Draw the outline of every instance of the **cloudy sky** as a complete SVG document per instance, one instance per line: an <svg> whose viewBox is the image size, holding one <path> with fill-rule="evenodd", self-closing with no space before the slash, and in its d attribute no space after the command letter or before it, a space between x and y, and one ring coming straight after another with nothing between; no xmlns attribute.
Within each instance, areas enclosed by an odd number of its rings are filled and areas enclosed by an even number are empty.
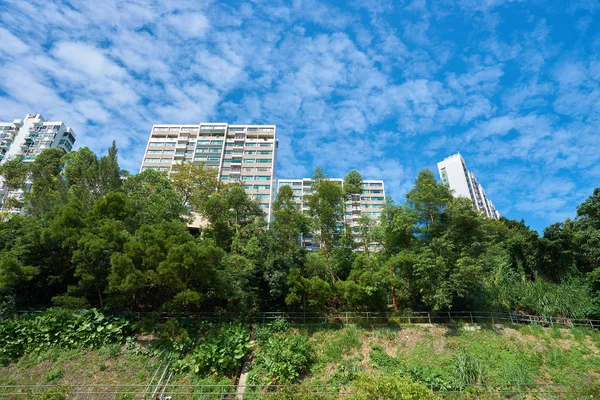
<svg viewBox="0 0 600 400"><path fill-rule="evenodd" d="M277 124L279 139L278 178L308 177L315 166L322 165L331 176L343 176L351 167L360 170L366 178L385 178L387 191L400 203L421 168L437 170L436 163L459 150L501 213L510 218L523 219L536 230L574 214L575 207L600 183L600 1L411 0L363 0L328 2L318 0L266 1L139 0L0 0L0 120L11 121L32 112L74 127L78 144L102 153L114 138L118 142L121 166L137 172L152 123L196 123L203 121Z"/></svg>

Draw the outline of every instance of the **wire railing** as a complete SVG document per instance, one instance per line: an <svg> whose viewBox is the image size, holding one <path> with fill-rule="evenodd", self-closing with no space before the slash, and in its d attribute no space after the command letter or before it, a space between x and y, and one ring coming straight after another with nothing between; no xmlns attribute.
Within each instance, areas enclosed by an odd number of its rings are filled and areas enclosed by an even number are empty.
<svg viewBox="0 0 600 400"><path fill-rule="evenodd" d="M144 399L171 398L175 400L215 399L237 399L239 386L232 384L197 385L183 384L173 384L166 387L158 393L154 392L144 384L134 385L73 384L65 385L59 385L41 384L39 385L0 385L0 398L10 398L19 399L40 398L54 391L61 392L73 399L97 400L104 399ZM322 398L329 396L333 398L347 397L355 393L339 385L322 384L303 387L304 393ZM267 398L271 395L291 387L284 385L245 385L244 399L249 400Z"/></svg>
<svg viewBox="0 0 600 400"><path fill-rule="evenodd" d="M0 398L19 399L41 398L55 391L59 392L71 399L94 400L133 399L144 399L171 398L175 400L225 400L238 398L238 386L222 384L206 385L172 384L158 395L147 390L146 385L119 385L81 384L59 385L41 384L39 385L0 385ZM468 393L486 398L490 396L544 396L541 398L580 398L588 393L586 388L575 384L537 384L479 384L465 385L459 389L445 390L434 390L439 396L449 398L463 398ZM249 400L266 399L283 391L293 389L296 393L311 396L318 399L350 399L356 394L350 386L344 385L320 384L316 385L288 386L284 385L244 385L245 391L243 398Z"/></svg>
<svg viewBox="0 0 600 400"><path fill-rule="evenodd" d="M535 324L548 327L555 326L571 328L576 327L585 327L595 329L600 329L600 320L588 319L579 319L564 317L539 316L522 313L475 311L418 312L345 312L266 312L247 314L219 313L159 313L157 317L164 319L184 317L215 322L267 323L279 319L283 319L295 324L339 324L380 325L468 323L494 323L508 322L514 324ZM136 317L143 317L149 313L135 312Z"/></svg>

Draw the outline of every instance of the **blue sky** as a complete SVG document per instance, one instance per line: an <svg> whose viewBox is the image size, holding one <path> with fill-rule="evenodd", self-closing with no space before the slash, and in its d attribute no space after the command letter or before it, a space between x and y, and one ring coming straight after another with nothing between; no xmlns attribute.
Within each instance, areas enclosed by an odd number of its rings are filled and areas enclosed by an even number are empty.
<svg viewBox="0 0 600 400"><path fill-rule="evenodd" d="M196 123L203 121L278 124L279 141L278 178L308 177L315 166L322 165L331 176L343 176L351 167L360 170L366 178L385 179L387 191L400 203L421 168L436 169L437 162L459 150L500 212L510 218L523 219L536 230L574 215L576 205L589 196L600 180L600 1L417 0L413 1L363 0L328 2L316 0L229 2L158 0L120 1L116 0L0 0L0 121L20 118L29 112L41 113L47 119L62 120L75 129L78 146L87 146L100 153L116 138L123 167L137 172L152 123Z"/></svg>

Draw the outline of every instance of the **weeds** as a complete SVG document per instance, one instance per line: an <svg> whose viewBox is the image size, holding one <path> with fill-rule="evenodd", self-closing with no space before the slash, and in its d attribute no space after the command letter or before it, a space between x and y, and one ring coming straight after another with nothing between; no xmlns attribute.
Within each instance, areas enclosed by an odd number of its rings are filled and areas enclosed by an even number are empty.
<svg viewBox="0 0 600 400"><path fill-rule="evenodd" d="M454 370L457 381L462 385L472 385L484 382L485 374L483 363L477 358L465 351L460 351L455 357Z"/></svg>

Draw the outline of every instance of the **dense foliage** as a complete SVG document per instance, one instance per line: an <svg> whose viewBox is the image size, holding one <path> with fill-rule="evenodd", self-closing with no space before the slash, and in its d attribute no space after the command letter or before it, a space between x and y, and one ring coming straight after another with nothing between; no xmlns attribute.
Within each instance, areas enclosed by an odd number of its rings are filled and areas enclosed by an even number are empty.
<svg viewBox="0 0 600 400"><path fill-rule="evenodd" d="M339 225L348 203L354 207L361 192L359 171L350 171L343 186L329 180L319 167L315 172L311 196L306 199L307 213L302 213L295 204L293 189L283 186L273 206L274 219L268 226L260 207L239 184L221 185L212 169L196 164L178 165L169 180L164 174L149 170L131 176L119 169L115 145L101 158L86 148L64 155L56 149L45 151L25 169L16 163L3 164L0 171L11 189L32 185L22 204L25 215L1 215L0 229L0 310L7 315L14 309L56 305L73 308L111 306L114 310L177 311L229 311L239 313L276 310L300 311L345 310L506 310L575 317L598 317L600 293L600 188L577 208L577 218L548 226L541 237L522 221L486 219L474 211L468 199L454 198L447 188L438 183L431 171L421 170L404 204L396 205L389 200L378 225L364 216L354 228ZM298 237L314 231L322 244L322 250L310 253L298 246ZM187 228L193 212L202 218L200 230ZM5 204L5 211L17 205Z"/></svg>
<svg viewBox="0 0 600 400"><path fill-rule="evenodd" d="M28 352L39 352L54 347L67 348L94 348L113 343L121 343L129 332L129 321L109 315L95 309L78 311L74 313L58 309L54 309L39 315L25 316L19 319L0 321L0 364L4 364L16 359Z"/></svg>
<svg viewBox="0 0 600 400"><path fill-rule="evenodd" d="M250 337L250 331L238 324L234 325L222 325L219 329L209 330L205 336L203 336L197 344L193 353L183 359L181 363L183 370L190 370L196 374L201 375L215 373L222 375L226 375L237 374L241 368L244 360L251 348L249 341Z"/></svg>

